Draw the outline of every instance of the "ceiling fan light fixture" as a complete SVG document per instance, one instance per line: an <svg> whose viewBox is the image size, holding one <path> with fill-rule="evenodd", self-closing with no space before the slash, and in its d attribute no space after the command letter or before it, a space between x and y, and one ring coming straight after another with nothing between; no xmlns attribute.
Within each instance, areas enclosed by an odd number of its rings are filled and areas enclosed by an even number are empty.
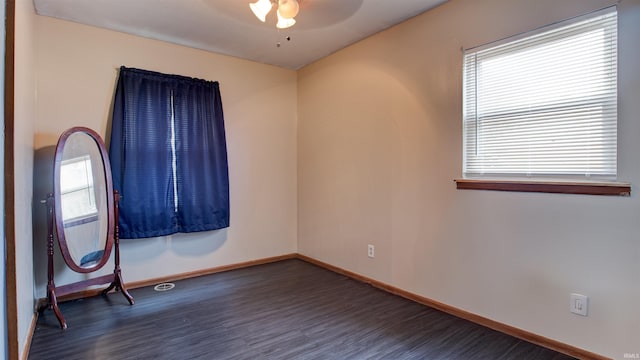
<svg viewBox="0 0 640 360"><path fill-rule="evenodd" d="M280 10L277 11L278 21L276 27L280 29L285 29L295 25L296 21L295 19L291 18L286 18L282 16Z"/></svg>
<svg viewBox="0 0 640 360"><path fill-rule="evenodd" d="M272 7L272 5L271 0L259 0L254 3L249 4L250 8L254 14L260 21L265 22L267 14L271 11Z"/></svg>
<svg viewBox="0 0 640 360"><path fill-rule="evenodd" d="M286 19L292 19L298 14L299 10L299 5L297 0L279 0L278 5L278 11L280 16Z"/></svg>

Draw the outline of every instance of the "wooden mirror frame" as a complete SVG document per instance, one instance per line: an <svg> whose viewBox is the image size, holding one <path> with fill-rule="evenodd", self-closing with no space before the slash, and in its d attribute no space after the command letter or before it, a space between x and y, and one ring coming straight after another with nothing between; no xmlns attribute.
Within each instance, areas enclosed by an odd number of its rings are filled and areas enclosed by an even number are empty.
<svg viewBox="0 0 640 360"><path fill-rule="evenodd" d="M134 300L127 290L121 276L119 249L118 205L120 196L117 190L113 190L110 163L103 140L94 130L84 127L75 127L66 131L61 135L56 148L54 164L54 194L49 194L46 201L47 211L48 237L47 245L48 265L47 304L46 308L53 310L63 330L67 328L66 322L58 306L57 297L77 293L91 286L111 284L100 293L104 295L113 289L121 292L130 305L134 305ZM62 217L60 193L60 170L64 148L69 137L77 133L85 133L94 140L102 159L105 179L108 218L107 231L107 238L102 258L95 266L84 268L75 263L69 251L64 232L64 223ZM59 247L65 262L69 268L80 273L88 273L96 271L103 267L109 260L113 247L114 255L114 269L113 273L60 286L56 286L54 280L54 230L57 234Z"/></svg>
<svg viewBox="0 0 640 360"><path fill-rule="evenodd" d="M100 136L94 130L83 127L74 127L64 132L59 139L56 148L54 162L54 184L55 220L58 243L64 260L68 267L76 272L83 273L88 273L96 271L100 269L108 262L114 242L114 204L113 187L110 164L107 152L104 144ZM78 133L83 133L89 136L95 142L101 157L103 174L105 180L107 208L107 236L105 244L104 251L100 260L96 265L86 268L79 266L72 257L67 244L62 213L62 196L60 180L64 149L69 137Z"/></svg>

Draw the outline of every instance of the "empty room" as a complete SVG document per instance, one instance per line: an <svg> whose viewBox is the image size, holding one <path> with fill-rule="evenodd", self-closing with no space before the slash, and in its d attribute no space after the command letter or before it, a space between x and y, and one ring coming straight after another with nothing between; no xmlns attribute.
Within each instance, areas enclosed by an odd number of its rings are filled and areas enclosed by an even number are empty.
<svg viewBox="0 0 640 360"><path fill-rule="evenodd" d="M640 0L5 0L4 50L3 227L2 345L8 359L640 359L640 224L640 140Z"/></svg>

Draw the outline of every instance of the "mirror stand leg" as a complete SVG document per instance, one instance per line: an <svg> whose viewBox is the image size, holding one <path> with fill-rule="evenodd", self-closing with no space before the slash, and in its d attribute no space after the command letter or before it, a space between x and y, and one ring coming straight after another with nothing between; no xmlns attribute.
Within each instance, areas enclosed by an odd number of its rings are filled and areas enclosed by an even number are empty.
<svg viewBox="0 0 640 360"><path fill-rule="evenodd" d="M123 281L122 280L121 273L118 269L115 273L115 278L116 276L115 282L117 282L118 283L117 288L119 288L122 293L127 300L132 306L134 304L134 300L126 288Z"/></svg>
<svg viewBox="0 0 640 360"><path fill-rule="evenodd" d="M115 264L114 273L114 279L110 286L101 293L106 294L112 289L116 288L116 291L121 291L123 295L131 305L134 305L134 300L127 290L122 279L120 267L119 238L119 207L120 195L118 190L114 190L114 216L115 220L114 233L114 260Z"/></svg>
<svg viewBox="0 0 640 360"><path fill-rule="evenodd" d="M114 280L107 288L102 291L102 295L106 295L110 291L113 289L120 291L130 304L130 305L134 305L135 301L126 288L122 279L120 270L116 269L114 272Z"/></svg>
<svg viewBox="0 0 640 360"><path fill-rule="evenodd" d="M53 194L48 194L46 202L48 215L48 242L47 246L48 262L48 275L47 292L48 308L53 310L59 322L62 329L67 329L67 324L57 304L57 298L55 293L54 272L53 260L54 254L54 237L53 233L54 199Z"/></svg>
<svg viewBox="0 0 640 360"><path fill-rule="evenodd" d="M48 296L47 294L48 302L48 307L53 310L59 322L62 329L67 329L67 324L58 306L57 302L57 298L55 294L55 290L49 286L48 291Z"/></svg>

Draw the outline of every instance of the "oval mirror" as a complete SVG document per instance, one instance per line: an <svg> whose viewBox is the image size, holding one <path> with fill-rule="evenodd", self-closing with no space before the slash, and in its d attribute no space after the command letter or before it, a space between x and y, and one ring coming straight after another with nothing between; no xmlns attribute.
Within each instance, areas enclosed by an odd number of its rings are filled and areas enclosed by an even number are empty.
<svg viewBox="0 0 640 360"><path fill-rule="evenodd" d="M96 271L105 265L109 258L113 242L113 193L110 166L104 144L100 136L93 130L81 127L76 127L63 132L56 147L54 171L54 190L56 227L60 249L66 264L75 271L85 273Z"/></svg>

